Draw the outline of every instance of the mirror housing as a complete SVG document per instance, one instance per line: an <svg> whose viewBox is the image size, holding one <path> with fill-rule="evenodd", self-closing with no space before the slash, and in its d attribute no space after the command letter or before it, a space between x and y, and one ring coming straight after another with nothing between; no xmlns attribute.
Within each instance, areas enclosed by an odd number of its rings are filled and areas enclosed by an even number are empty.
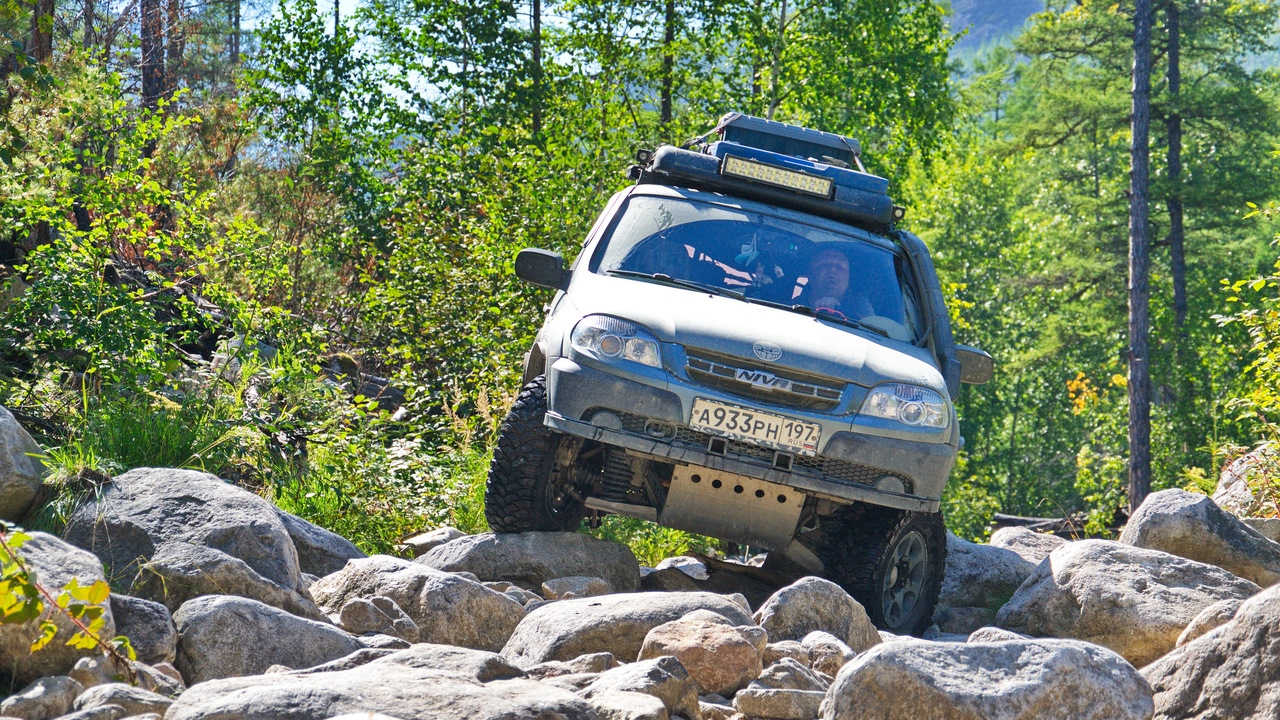
<svg viewBox="0 0 1280 720"><path fill-rule="evenodd" d="M981 349L965 345L957 344L955 348L955 357L961 364L961 383L978 385L987 383L993 377L994 362L991 356Z"/></svg>
<svg viewBox="0 0 1280 720"><path fill-rule="evenodd" d="M515 272L518 278L532 284L557 290L563 290L567 287L570 273L566 268L563 256L556 252L535 248L526 248L518 253L515 262Z"/></svg>

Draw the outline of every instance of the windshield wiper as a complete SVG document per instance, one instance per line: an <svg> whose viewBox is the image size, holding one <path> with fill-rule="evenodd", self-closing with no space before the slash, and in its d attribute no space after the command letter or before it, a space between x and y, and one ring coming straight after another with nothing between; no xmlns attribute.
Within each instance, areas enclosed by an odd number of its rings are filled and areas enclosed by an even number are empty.
<svg viewBox="0 0 1280 720"><path fill-rule="evenodd" d="M816 318L833 322L857 329L867 330L883 336L892 339L887 330L847 317L831 313L820 312L808 306L800 304L790 305L791 306L779 305L794 312Z"/></svg>
<svg viewBox="0 0 1280 720"><path fill-rule="evenodd" d="M664 273L649 273L626 270L607 270L606 274L612 276L627 277L654 280L663 283L729 297L740 300L748 300L742 293L719 287L673 277Z"/></svg>

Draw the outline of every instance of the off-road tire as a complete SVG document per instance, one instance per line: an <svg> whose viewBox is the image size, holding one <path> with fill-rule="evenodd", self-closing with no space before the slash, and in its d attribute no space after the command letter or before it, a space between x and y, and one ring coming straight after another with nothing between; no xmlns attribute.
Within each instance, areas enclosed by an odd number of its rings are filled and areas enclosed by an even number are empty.
<svg viewBox="0 0 1280 720"><path fill-rule="evenodd" d="M514 533L530 531L576 531L586 511L581 501L573 500L556 508L551 501L553 490L551 486L558 448L563 436L546 427L544 422L547 406L546 376L538 375L522 389L502 425L490 466L485 495L485 516L491 530L498 533Z"/></svg>
<svg viewBox="0 0 1280 720"><path fill-rule="evenodd" d="M825 545L820 555L825 567L824 575L841 586L862 604L876 627L897 634L922 634L931 624L942 582L946 557L946 534L941 513L924 513L899 510L855 502L824 520ZM917 582L919 590L909 610L901 611L906 602L897 603L898 613L886 613L886 580L894 581L895 563L891 561L900 546L904 552L914 547L922 549L926 556L918 562L924 573ZM900 567L896 587L903 587L903 574Z"/></svg>

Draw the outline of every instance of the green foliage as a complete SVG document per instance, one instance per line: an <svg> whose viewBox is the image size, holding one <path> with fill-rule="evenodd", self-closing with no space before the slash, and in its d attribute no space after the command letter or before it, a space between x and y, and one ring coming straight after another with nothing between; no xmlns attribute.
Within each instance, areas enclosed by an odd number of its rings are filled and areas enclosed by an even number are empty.
<svg viewBox="0 0 1280 720"><path fill-rule="evenodd" d="M645 521L627 517L612 515L604 518L599 528L587 531L595 537L625 544L630 548L642 565L653 567L665 558L687 554L691 552L711 553L719 542L714 539L661 526Z"/></svg>

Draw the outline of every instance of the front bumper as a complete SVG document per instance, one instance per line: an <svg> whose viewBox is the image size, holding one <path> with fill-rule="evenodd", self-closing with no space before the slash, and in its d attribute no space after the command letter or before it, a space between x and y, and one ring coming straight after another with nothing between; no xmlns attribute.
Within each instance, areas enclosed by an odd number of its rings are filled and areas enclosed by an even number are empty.
<svg viewBox="0 0 1280 720"><path fill-rule="evenodd" d="M556 359L547 369L549 403L546 424L557 431L617 446L656 459L717 469L792 487L813 495L843 502L863 502L912 511L938 512L940 497L956 455L956 447L946 442L924 442L850 431L850 423L822 415L825 443L816 457L794 456L790 471L774 467L774 451L743 442L727 440L724 455L708 452L709 435L688 428L688 402L680 395L695 395L740 406L748 400L707 388L675 386L655 370L653 378L632 379L586 366L564 357ZM676 426L675 438L658 439L645 434L645 424L651 420ZM884 492L871 485L885 474L903 479L908 493ZM620 419L621 423L592 423L592 419L605 410ZM806 419L816 419L806 411L781 411ZM650 382L661 382L666 388L653 386Z"/></svg>

